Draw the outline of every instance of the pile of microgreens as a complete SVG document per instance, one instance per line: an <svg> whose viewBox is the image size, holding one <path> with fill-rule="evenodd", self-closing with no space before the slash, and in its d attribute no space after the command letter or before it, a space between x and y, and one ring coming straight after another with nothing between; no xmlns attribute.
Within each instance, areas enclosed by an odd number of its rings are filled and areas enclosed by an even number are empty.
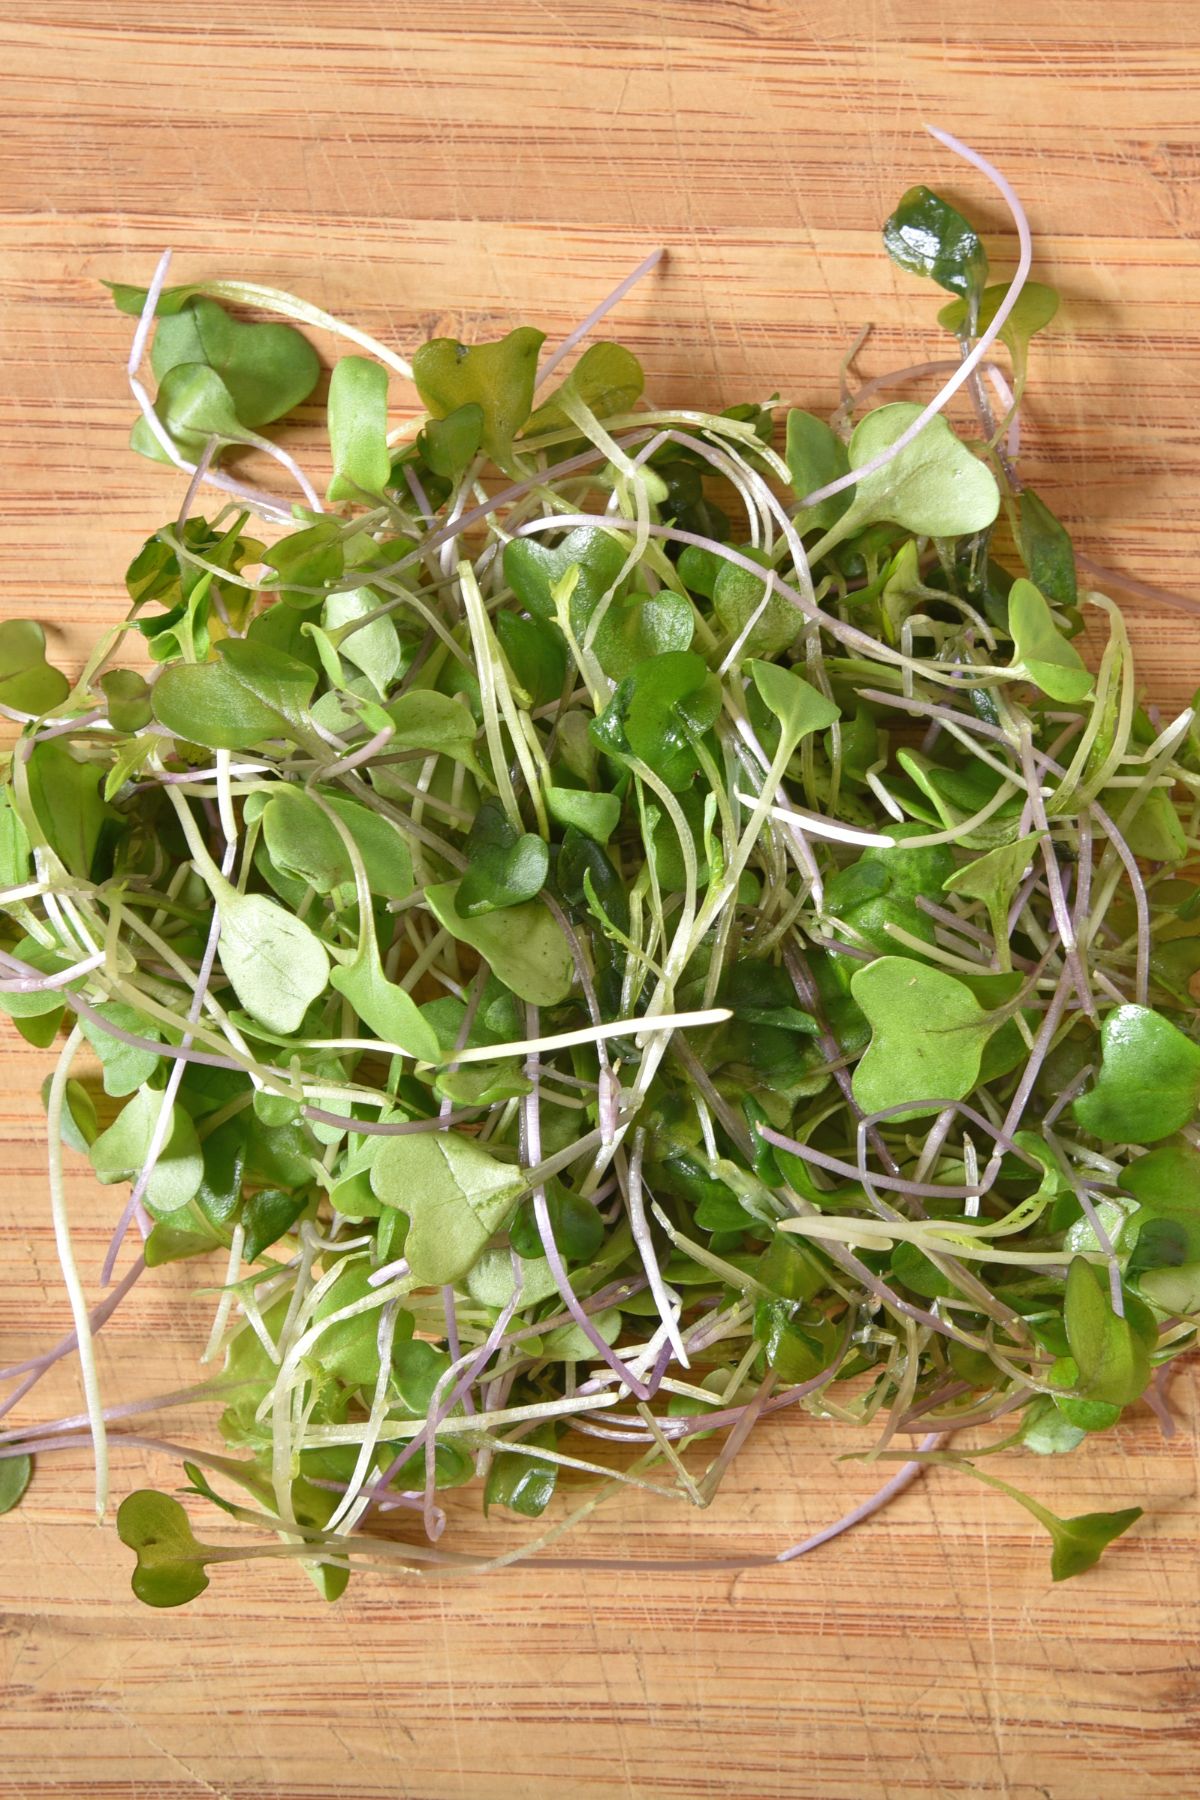
<svg viewBox="0 0 1200 1800"><path fill-rule="evenodd" d="M206 1565L268 1555L297 1558L331 1599L359 1566L423 1574L500 1565L540 1548L622 1483L707 1506L758 1419L787 1406L863 1426L870 1458L904 1464L875 1499L781 1561L867 1515L927 1463L952 1463L1019 1500L1051 1533L1056 1578L1088 1568L1139 1509L1062 1520L979 1465L998 1449L1065 1452L1145 1398L1168 1423L1160 1377L1193 1342L1200 1303L1200 1062L1188 982L1200 965L1200 892L1179 872L1196 850L1200 741L1192 709L1167 724L1139 704L1123 618L1104 594L1079 591L1068 533L1016 471L1028 341L1055 314L1054 292L1030 281L1026 221L1002 176L947 137L1010 201L1022 248L1014 280L995 286L972 225L925 187L907 193L883 233L892 257L945 288L956 356L848 388L832 423L791 410L781 457L768 405L708 413L648 405L638 360L614 342L594 342L555 385L558 363L656 259L652 257L549 358L534 328L471 347L438 338L405 360L290 296L230 281L113 291L139 321L130 364L138 449L192 475L181 512L132 561L128 619L102 638L73 686L48 664L36 624L0 626L0 701L22 728L0 797L1 1006L27 1041L59 1050L47 1088L50 1198L75 1331L8 1371L11 1406L65 1353L79 1351L86 1413L2 1434L2 1500L19 1499L33 1453L93 1440L101 1511L112 1445L183 1455L191 1487L259 1534L230 1548L198 1543L176 1498L135 1492L117 1514L143 1601L173 1606L204 1590ZM93 1338L147 1268L194 1256L220 1288L203 1383L185 1393L105 1408L98 1391ZM239 322L220 301L258 305L351 339L328 384L332 477L324 494L262 429L310 398L320 365L292 325ZM63 1190L64 1149L127 1196L93 1305L76 1274ZM474 1481L488 1508L541 1517L563 1483L548 1531L485 1563L442 1547L442 1491ZM221 1451L182 1448L138 1422L182 1403L218 1402ZM247 444L270 452L303 492L298 505L244 486L224 460ZM389 373L412 377L426 414L389 430ZM931 372L950 377L931 405L866 401ZM1094 676L1072 644L1089 608L1108 633ZM963 388L983 436L966 444L939 410ZM1001 1419L1004 1431L968 1454L952 1435ZM138 376L153 324L154 402ZM127 664L131 635L153 661L149 679ZM87 1045L104 1090L72 1072Z"/></svg>

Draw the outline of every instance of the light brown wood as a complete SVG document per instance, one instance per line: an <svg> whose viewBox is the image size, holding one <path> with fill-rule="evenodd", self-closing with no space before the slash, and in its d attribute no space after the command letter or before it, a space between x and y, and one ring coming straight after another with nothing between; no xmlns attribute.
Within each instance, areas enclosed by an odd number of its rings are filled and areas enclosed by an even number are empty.
<svg viewBox="0 0 1200 1800"><path fill-rule="evenodd" d="M868 374L943 352L931 292L893 273L879 251L878 224L907 184L928 178L988 223L1000 271L1013 245L995 197L920 133L924 117L958 131L1004 167L1030 208L1040 274L1064 291L1063 314L1036 354L1027 431L1028 470L1098 561L1193 594L1200 534L1199 57L1187 0L867 0L856 6L747 0L338 6L220 0L189 8L131 0L26 6L2 0L0 562L4 615L41 615L68 663L122 607L121 572L139 541L179 503L174 479L126 453L128 324L105 304L100 276L145 282L164 243L175 246L177 277L236 273L297 290L407 348L437 328L473 333L527 319L560 334L658 241L670 260L615 316L659 394L702 403L774 392L821 411L835 403L838 359L867 319L878 328L859 365ZM1188 1425L1168 1444L1148 1415L1067 1460L1021 1468L1031 1487L1065 1513L1141 1500L1148 1516L1091 1577L1051 1590L1044 1543L1006 1502L939 1471L877 1523L786 1572L727 1576L518 1572L415 1590L365 1578L326 1610L300 1575L275 1567L219 1571L200 1603L179 1614L148 1613L129 1594L127 1553L91 1520L86 1458L45 1459L25 1506L2 1522L0 1795L428 1800L736 1796L741 1800L890 1800L923 1795L1062 1800L1195 1794L1198 1739L1196 1446ZM634 1500L608 1511L575 1544L581 1555L762 1551L793 1541L872 1489L873 1473L831 1460L847 1436L799 1419L761 1433L712 1515L683 1517ZM48 1062L3 1033L0 1360L52 1341L67 1321L46 1205L37 1092ZM190 1380L208 1303L188 1298L196 1272L174 1267L149 1280L101 1340L105 1394L131 1398ZM1200 624L1158 607L1130 609L1147 690L1169 708L1200 682ZM94 1285L115 1202L76 1171L70 1197L85 1273ZM117 1465L117 1492L175 1471L149 1458ZM38 1396L47 1416L79 1405L73 1376ZM1194 1367L1173 1388L1179 1413L1196 1425Z"/></svg>

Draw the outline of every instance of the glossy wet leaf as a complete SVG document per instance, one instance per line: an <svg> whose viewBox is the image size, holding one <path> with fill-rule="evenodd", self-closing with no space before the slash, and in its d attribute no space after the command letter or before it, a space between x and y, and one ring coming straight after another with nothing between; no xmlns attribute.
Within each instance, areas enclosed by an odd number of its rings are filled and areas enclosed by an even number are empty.
<svg viewBox="0 0 1200 1800"><path fill-rule="evenodd" d="M533 536L515 538L505 545L503 553L504 578L523 606L549 620L557 616L553 591L573 567L580 571L569 604L572 627L581 635L601 598L617 583L626 559L626 550L616 537L595 527L581 527L569 532L558 546L549 546Z"/></svg>
<svg viewBox="0 0 1200 1800"><path fill-rule="evenodd" d="M608 706L590 728L600 747L636 757L645 762L674 792L686 789L699 767L693 742L713 725L720 708L720 687L701 656L691 651L667 653L639 664L620 684Z"/></svg>
<svg viewBox="0 0 1200 1800"><path fill-rule="evenodd" d="M488 455L503 467L511 460L513 438L527 420L531 409L538 356L545 334L528 327L518 327L496 343L468 346L449 338L434 339L419 347L412 360L413 377L424 406L436 418L444 418L466 404L477 404L483 412L482 446Z"/></svg>
<svg viewBox="0 0 1200 1800"><path fill-rule="evenodd" d="M856 1100L866 1113L912 1101L911 1118L938 1109L941 1103L966 1096L977 1082L984 1046L999 1022L981 1006L969 988L949 974L903 956L883 956L859 969L851 980L852 995L872 1028L871 1042L855 1070L853 1085Z"/></svg>
<svg viewBox="0 0 1200 1800"><path fill-rule="evenodd" d="M1068 703L1080 702L1092 692L1093 678L1073 644L1058 630L1046 599L1032 582L1018 578L1011 589L1008 602L1009 629L1013 639L1015 660L1032 680L1051 698Z"/></svg>
<svg viewBox="0 0 1200 1800"><path fill-rule="evenodd" d="M568 945L556 921L542 902L536 899L496 912L465 919L455 906L459 883L450 882L427 887L425 898L432 913L453 937L472 946L487 962L499 980L518 997L536 1006L554 1006L566 998L575 981L575 965Z"/></svg>
<svg viewBox="0 0 1200 1800"><path fill-rule="evenodd" d="M908 272L931 278L946 290L967 298L982 294L988 271L988 256L974 228L951 204L923 184L909 189L883 227L884 246L891 258Z"/></svg>
<svg viewBox="0 0 1200 1800"><path fill-rule="evenodd" d="M371 1186L378 1200L407 1212L410 1222L404 1250L416 1282L439 1285L459 1279L470 1269L491 1236L507 1220L525 1183L520 1168L494 1158L485 1147L453 1131L388 1138L371 1166Z"/></svg>
<svg viewBox="0 0 1200 1800"><path fill-rule="evenodd" d="M340 357L331 374L327 407L327 418L334 473L325 497L332 503L379 495L391 479L391 454L387 441L388 372L382 364L363 356Z"/></svg>
<svg viewBox="0 0 1200 1800"><path fill-rule="evenodd" d="M1093 1088L1073 1102L1074 1116L1084 1130L1108 1143L1153 1143L1172 1134L1193 1120L1200 1095L1200 1048L1167 1018L1148 1008L1127 1003L1106 1014L1101 1032L1102 1064Z"/></svg>
<svg viewBox="0 0 1200 1800"><path fill-rule="evenodd" d="M462 917L470 918L533 900L545 884L549 870L549 847L543 839L531 833L520 833L507 819L499 804L486 801L477 815L464 845L469 866L458 887L455 906Z"/></svg>
<svg viewBox="0 0 1200 1800"><path fill-rule="evenodd" d="M606 611L593 640L596 657L604 671L612 680L620 682L644 659L672 652L688 650L694 636L695 618L692 606L686 597L664 588L656 595L635 592L613 601Z"/></svg>

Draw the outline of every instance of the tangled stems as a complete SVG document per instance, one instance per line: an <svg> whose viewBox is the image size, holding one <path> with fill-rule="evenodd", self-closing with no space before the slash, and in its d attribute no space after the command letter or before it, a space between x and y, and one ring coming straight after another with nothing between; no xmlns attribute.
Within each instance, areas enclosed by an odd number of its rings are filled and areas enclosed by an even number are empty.
<svg viewBox="0 0 1200 1800"><path fill-rule="evenodd" d="M355 1566L427 1574L506 1564L545 1546L623 1483L707 1507L752 1432L785 1407L858 1425L882 1457L898 1434L934 1432L881 1493L786 1558L865 1518L913 1478L942 1439L1018 1414L1014 1445L1058 1452L1116 1421L1192 1343L1200 1256L1200 1157L1189 1135L1200 1083L1188 982L1200 963L1193 885L1200 758L1192 711L1162 727L1140 710L1121 616L1103 595L1079 591L1067 534L1013 470L1029 323L1027 230L1017 277L997 300L972 228L922 188L888 222L888 248L965 299L955 377L933 406L789 415L782 458L761 405L715 414L645 405L637 361L616 344L594 344L556 389L530 331L481 347L424 345L410 365L427 414L418 429L390 427L381 371L357 353L337 365L329 408L332 482L276 542L249 536L250 508L192 516L225 451L310 377L304 340L270 363L213 306L263 291L222 284L126 296L140 320L130 365L149 439L193 476L183 508L130 566L131 615L69 687L28 625L6 646L5 703L23 727L3 788L0 1007L39 1045L68 1032L49 1094L52 1206L76 1330L8 1371L12 1405L78 1346L87 1404L79 1417L5 1432L6 1461L93 1438L103 1508L105 1446L157 1444L127 1422L166 1403L219 1400L221 1449L187 1453L191 1490L279 1543L206 1547L166 1495L132 1495L118 1515L143 1599L174 1605L202 1591L205 1566L261 1553L298 1559L332 1599ZM194 1395L105 1408L90 1343L145 1269L192 1256L218 1290L209 1350L223 1371ZM128 1195L90 1308L71 1258L62 1184L63 1147ZM485 1509L556 1522L481 1562L446 1546L441 1489L475 1483ZM1015 359L1006 418L970 450L935 411L1003 342ZM1133 1514L1060 1521L1029 1503L1055 1540L1055 1575L1083 1569ZM1071 641L1093 604L1111 633L1095 678ZM183 328L218 359L181 377L168 360ZM130 632L147 641L155 678L110 666ZM161 390L151 403L138 374L156 317ZM134 1219L145 1244L120 1275ZM1002 514L1017 548L993 555Z"/></svg>

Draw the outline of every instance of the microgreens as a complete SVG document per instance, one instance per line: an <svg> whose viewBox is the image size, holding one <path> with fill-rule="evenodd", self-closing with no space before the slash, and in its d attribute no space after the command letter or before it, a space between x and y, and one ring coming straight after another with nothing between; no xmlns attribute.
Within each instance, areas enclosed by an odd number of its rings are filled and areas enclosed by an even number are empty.
<svg viewBox="0 0 1200 1800"><path fill-rule="evenodd" d="M28 1387L78 1349L87 1414L0 1434L0 1512L21 1500L34 1455L92 1436L103 1513L110 1451L146 1443L184 1456L189 1494L225 1511L248 1535L232 1548L199 1542L178 1499L148 1489L125 1497L117 1515L141 1600L168 1607L199 1597L219 1564L288 1556L334 1599L356 1568L426 1575L529 1555L623 1483L706 1506L754 1424L786 1405L876 1428L872 1457L909 1433L922 1443L875 1499L777 1560L803 1553L882 1506L926 1465L957 1466L1017 1500L1051 1533L1055 1579L1085 1570L1139 1510L1061 1519L972 1460L1005 1445L1056 1455L1149 1396L1200 1320L1200 1050L1188 985L1200 965L1200 906L1188 871L1200 845L1200 731L1138 707L1126 630L1110 599L1080 585L1069 534L1015 468L1030 339L1054 318L1054 292L1028 283L1029 231L1006 182L974 153L935 133L987 175L1011 205L1022 249L1013 280L987 287L989 259L976 228L930 189L912 189L884 229L892 257L955 296L940 314L962 354L934 402L787 414L784 461L758 400L713 413L649 406L637 358L601 340L547 391L561 358L532 327L471 347L441 337L405 358L294 297L234 281L113 289L138 326L130 367L138 448L191 474L182 514L151 536L128 568L129 613L71 686L30 621L0 625L0 709L21 728L0 792L0 1008L32 1045L61 1044L46 1089L52 1212L75 1328L58 1346L2 1373ZM197 1256L218 1296L203 1384L185 1394L105 1408L92 1339L149 1267ZM91 1304L74 1263L63 1156L85 1157L101 1184L132 1185ZM262 429L312 399L320 363L298 324L337 332L353 346L331 369L325 494ZM443 1547L440 1490L474 1484L483 1509L552 1523L484 1563ZM138 1437L140 1414L217 1400L221 1453ZM224 466L246 444L269 448L299 493L250 490ZM1109 633L1094 677L1074 645L1086 609ZM1020 1414L1006 1444L958 1449L954 1437ZM389 426L399 380L412 376L426 415ZM939 409L963 387L982 435L962 436ZM296 323L249 323L227 309L249 303ZM585 324L589 330L658 259L651 256ZM149 343L156 399L138 372Z"/></svg>

